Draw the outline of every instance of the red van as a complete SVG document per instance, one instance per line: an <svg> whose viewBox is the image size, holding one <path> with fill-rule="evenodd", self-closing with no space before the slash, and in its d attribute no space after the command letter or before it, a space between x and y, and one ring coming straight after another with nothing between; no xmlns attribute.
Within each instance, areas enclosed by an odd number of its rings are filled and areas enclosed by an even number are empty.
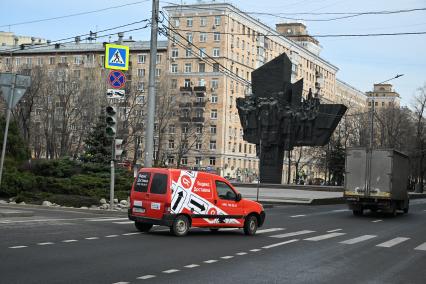
<svg viewBox="0 0 426 284"><path fill-rule="evenodd" d="M154 224L168 226L173 234L177 236L185 236L191 227L203 227L216 231L220 228L243 228L246 235L254 235L258 227L264 225L265 213L262 205L256 202L242 198L241 196L226 179L217 175L203 172L191 171L176 169L152 168L142 168L138 173L131 190L128 216L130 220L134 221L137 229L144 232L148 232Z"/></svg>

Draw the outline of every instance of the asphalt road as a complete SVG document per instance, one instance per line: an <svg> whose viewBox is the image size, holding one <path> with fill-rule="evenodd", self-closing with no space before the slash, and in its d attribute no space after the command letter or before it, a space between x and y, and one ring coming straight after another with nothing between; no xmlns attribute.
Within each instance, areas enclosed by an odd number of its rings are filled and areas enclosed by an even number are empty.
<svg viewBox="0 0 426 284"><path fill-rule="evenodd" d="M391 217L377 213L355 218L345 205L309 206L281 206L268 209L266 223L255 237L247 237L239 230L220 231L216 233L194 228L185 238L173 237L165 227L155 227L150 234L140 234L124 216L112 216L66 210L30 209L36 214L32 217L0 218L0 283L200 283L426 283L426 199L412 200L409 214ZM26 208L18 206L1 206L1 208Z"/></svg>

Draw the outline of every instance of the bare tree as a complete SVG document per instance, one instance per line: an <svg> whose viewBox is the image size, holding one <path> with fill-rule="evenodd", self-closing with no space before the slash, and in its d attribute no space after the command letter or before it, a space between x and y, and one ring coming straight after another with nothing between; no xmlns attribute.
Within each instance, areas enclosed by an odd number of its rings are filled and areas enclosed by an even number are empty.
<svg viewBox="0 0 426 284"><path fill-rule="evenodd" d="M420 185L419 191L423 193L424 178L425 168L424 170L425 148L425 141L426 143L425 134L425 122L426 100L426 82L425 85L417 90L418 92L415 98L414 108L415 118L415 134L416 132L415 141L416 148L415 146L414 158L416 165L415 170L416 180Z"/></svg>

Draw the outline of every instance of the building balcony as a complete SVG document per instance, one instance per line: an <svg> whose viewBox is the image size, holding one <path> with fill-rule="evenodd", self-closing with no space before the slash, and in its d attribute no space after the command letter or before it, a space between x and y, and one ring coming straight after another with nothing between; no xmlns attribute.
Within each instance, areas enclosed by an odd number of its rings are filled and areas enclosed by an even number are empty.
<svg viewBox="0 0 426 284"><path fill-rule="evenodd" d="M193 102L193 107L198 108L205 108L206 106L206 102Z"/></svg>
<svg viewBox="0 0 426 284"><path fill-rule="evenodd" d="M195 86L194 88L194 92L205 92L206 91L206 87L204 86Z"/></svg>
<svg viewBox="0 0 426 284"><path fill-rule="evenodd" d="M183 92L192 92L192 87L180 87L180 91Z"/></svg>
<svg viewBox="0 0 426 284"><path fill-rule="evenodd" d="M205 118L203 117L193 117L192 120L192 122L200 123L204 123L205 122Z"/></svg>
<svg viewBox="0 0 426 284"><path fill-rule="evenodd" d="M191 108L192 105L191 102L186 102L184 103L179 103L179 107L182 108Z"/></svg>
<svg viewBox="0 0 426 284"><path fill-rule="evenodd" d="M191 122L191 118L189 117L179 117L179 122Z"/></svg>

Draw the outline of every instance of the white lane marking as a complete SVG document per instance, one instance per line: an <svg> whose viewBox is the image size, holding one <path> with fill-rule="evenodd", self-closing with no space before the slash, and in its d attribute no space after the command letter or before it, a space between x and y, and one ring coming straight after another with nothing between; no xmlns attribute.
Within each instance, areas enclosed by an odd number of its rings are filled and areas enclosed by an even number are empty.
<svg viewBox="0 0 426 284"><path fill-rule="evenodd" d="M13 246L11 247L8 248L15 249L25 248L28 246Z"/></svg>
<svg viewBox="0 0 426 284"><path fill-rule="evenodd" d="M234 231L240 229L238 228L222 228L219 230L224 231Z"/></svg>
<svg viewBox="0 0 426 284"><path fill-rule="evenodd" d="M252 249L249 251L253 252L257 252L262 250L260 249Z"/></svg>
<svg viewBox="0 0 426 284"><path fill-rule="evenodd" d="M199 266L201 265L195 264L192 264L184 266L186 268L194 268Z"/></svg>
<svg viewBox="0 0 426 284"><path fill-rule="evenodd" d="M256 234L268 233L278 231L285 230L285 228L271 228L267 229L257 230Z"/></svg>
<svg viewBox="0 0 426 284"><path fill-rule="evenodd" d="M112 283L115 284L129 284L129 282L114 282L116 283Z"/></svg>
<svg viewBox="0 0 426 284"><path fill-rule="evenodd" d="M374 223L380 222L384 221L380 219L378 220L370 221Z"/></svg>
<svg viewBox="0 0 426 284"><path fill-rule="evenodd" d="M245 252L238 252L240 253L236 253L236 255L240 255L240 256L248 254Z"/></svg>
<svg viewBox="0 0 426 284"><path fill-rule="evenodd" d="M420 245L413 249L417 250L421 250L426 251L426 242Z"/></svg>
<svg viewBox="0 0 426 284"><path fill-rule="evenodd" d="M347 234L345 233L328 233L330 234L321 235L314 237L304 239L304 240L311 241L318 241L332 238L336 237Z"/></svg>
<svg viewBox="0 0 426 284"><path fill-rule="evenodd" d="M10 220L0 221L0 223L12 224L13 223L20 223L39 222L43 222L62 221L71 221L84 220L88 221L93 219L93 217L86 217L84 218L63 218L45 219L38 219L20 220ZM124 218L127 219L129 218Z"/></svg>
<svg viewBox="0 0 426 284"><path fill-rule="evenodd" d="M119 237L117 236L119 235L115 235L113 234L114 235L110 235L104 236L107 238Z"/></svg>
<svg viewBox="0 0 426 284"><path fill-rule="evenodd" d="M69 240L64 240L61 242L66 243L77 242L77 240L71 239Z"/></svg>
<svg viewBox="0 0 426 284"><path fill-rule="evenodd" d="M330 212L346 212L351 210L345 209L336 209L338 210L333 210Z"/></svg>
<svg viewBox="0 0 426 284"><path fill-rule="evenodd" d="M140 232L133 232L131 233L126 233L122 234L123 236L138 235L142 233Z"/></svg>
<svg viewBox="0 0 426 284"><path fill-rule="evenodd" d="M378 236L376 235L364 235L359 237L358 237L350 239L349 239L345 241L340 242L340 243L345 244L353 244L368 240L374 238Z"/></svg>
<svg viewBox="0 0 426 284"><path fill-rule="evenodd" d="M137 278L137 279L143 280L150 279L156 277L155 275L145 275Z"/></svg>
<svg viewBox="0 0 426 284"><path fill-rule="evenodd" d="M169 274L171 273L174 273L179 271L181 270L175 269L172 269L163 271L161 272Z"/></svg>
<svg viewBox="0 0 426 284"><path fill-rule="evenodd" d="M88 240L95 240L100 238L98 237L88 237L84 239Z"/></svg>
<svg viewBox="0 0 426 284"><path fill-rule="evenodd" d="M329 233L340 231L343 229L335 229L333 230L326 231Z"/></svg>
<svg viewBox="0 0 426 284"><path fill-rule="evenodd" d="M235 256L224 256L220 258L224 259L230 259L234 257Z"/></svg>
<svg viewBox="0 0 426 284"><path fill-rule="evenodd" d="M387 248L392 247L405 241L409 240L411 238L402 237L398 237L390 240L377 245L375 246L381 247L385 247Z"/></svg>
<svg viewBox="0 0 426 284"><path fill-rule="evenodd" d="M296 236L306 234L313 233L316 231L305 230L301 230L303 231L299 231L282 234L276 235L269 236L271 237L276 238L282 238Z"/></svg>
<svg viewBox="0 0 426 284"><path fill-rule="evenodd" d="M38 243L36 244L42 246L47 245L51 245L55 243L52 242L44 242L40 243Z"/></svg>
<svg viewBox="0 0 426 284"><path fill-rule="evenodd" d="M289 217L294 218L302 217L307 216L303 214L299 214L301 215L294 215Z"/></svg>
<svg viewBox="0 0 426 284"><path fill-rule="evenodd" d="M115 224L134 224L134 221L122 221L120 222L112 222Z"/></svg>
<svg viewBox="0 0 426 284"><path fill-rule="evenodd" d="M277 243L262 247L262 248L267 249L272 248L278 246L284 245L289 243L296 242L299 240L297 239L291 239L293 240L289 240L284 242Z"/></svg>
<svg viewBox="0 0 426 284"><path fill-rule="evenodd" d="M208 264L217 262L219 260L215 260L213 259L211 260L207 260L203 262L206 263Z"/></svg>
<svg viewBox="0 0 426 284"><path fill-rule="evenodd" d="M119 221L128 220L128 218L102 218L98 219L90 219L86 221L93 222L102 222L115 221Z"/></svg>

